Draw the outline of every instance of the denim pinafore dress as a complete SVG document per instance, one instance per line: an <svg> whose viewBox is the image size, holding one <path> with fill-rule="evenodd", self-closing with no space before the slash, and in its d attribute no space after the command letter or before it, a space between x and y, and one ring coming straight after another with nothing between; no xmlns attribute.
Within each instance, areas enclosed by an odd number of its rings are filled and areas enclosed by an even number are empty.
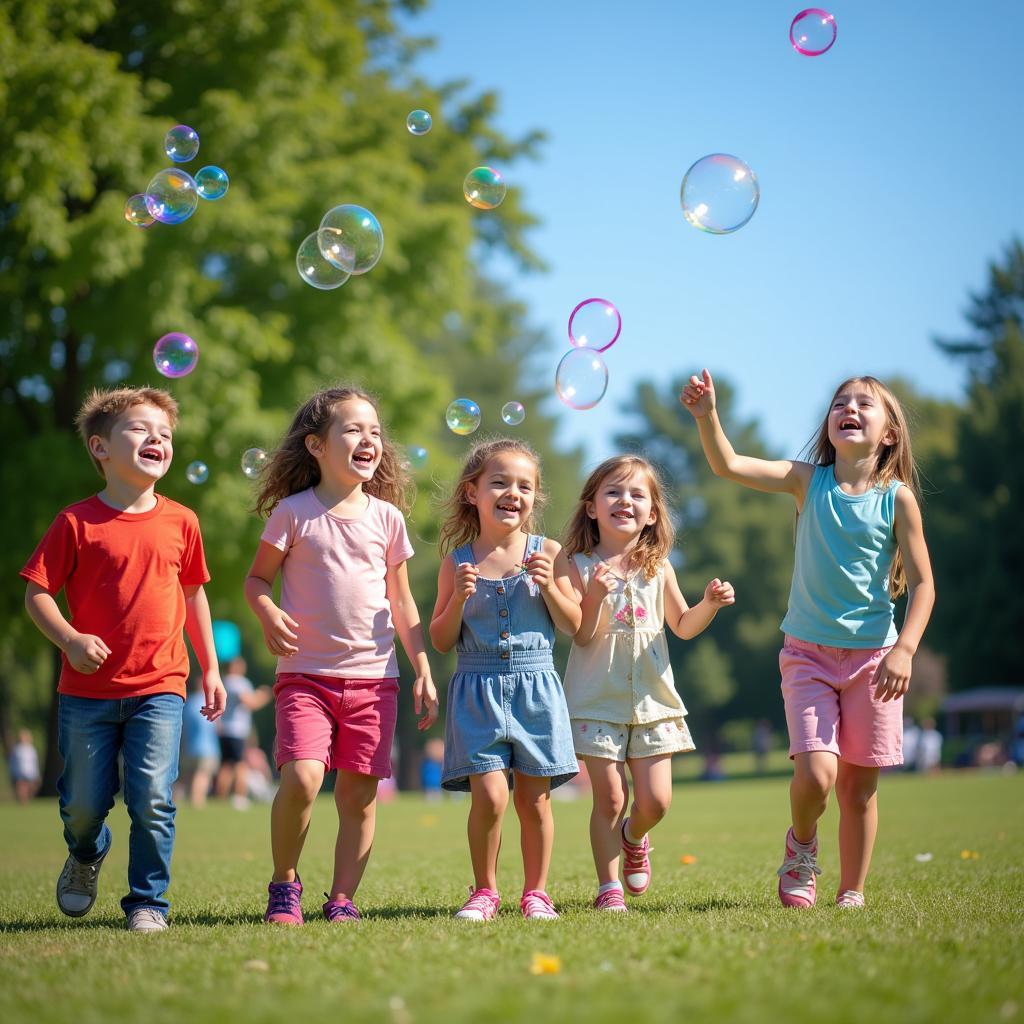
<svg viewBox="0 0 1024 1024"><path fill-rule="evenodd" d="M457 666L448 688L442 788L469 791L469 776L494 771L517 771L526 775L550 778L553 789L578 774L569 717L562 685L552 661L555 628L541 595L524 571L515 576L501 579L477 578L476 591L464 605L462 625L456 646ZM456 564L475 561L471 545L462 545L451 554ZM523 559L542 549L543 537L529 534Z"/></svg>

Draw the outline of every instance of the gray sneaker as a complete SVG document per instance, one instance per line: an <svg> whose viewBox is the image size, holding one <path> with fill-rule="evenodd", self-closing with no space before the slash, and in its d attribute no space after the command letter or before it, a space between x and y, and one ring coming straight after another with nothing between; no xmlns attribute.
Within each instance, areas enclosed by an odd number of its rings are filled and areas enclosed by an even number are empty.
<svg viewBox="0 0 1024 1024"><path fill-rule="evenodd" d="M164 914L152 907L143 906L135 908L128 914L126 927L129 932L155 932L165 930L169 927L167 919Z"/></svg>
<svg viewBox="0 0 1024 1024"><path fill-rule="evenodd" d="M84 863L69 854L57 882L56 898L59 909L67 916L82 917L90 911L96 900L99 873L103 862L110 847L94 862Z"/></svg>

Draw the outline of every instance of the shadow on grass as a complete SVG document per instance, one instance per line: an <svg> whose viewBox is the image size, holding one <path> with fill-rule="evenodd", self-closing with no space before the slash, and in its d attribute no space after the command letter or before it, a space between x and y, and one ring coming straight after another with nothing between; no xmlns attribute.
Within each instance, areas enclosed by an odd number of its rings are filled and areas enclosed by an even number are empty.
<svg viewBox="0 0 1024 1024"><path fill-rule="evenodd" d="M118 915L68 921L60 919L52 920L43 920L36 918L0 920L0 934L11 933L35 933L51 931L70 934L77 931L95 931L106 930L125 931L126 918ZM171 927L217 927L225 925L263 925L262 915L241 912L231 913L191 913L171 915Z"/></svg>
<svg viewBox="0 0 1024 1024"><path fill-rule="evenodd" d="M451 905L443 906L391 907L377 907L365 912L362 917L367 921L380 920L385 920L446 918L451 917L454 912L458 908Z"/></svg>

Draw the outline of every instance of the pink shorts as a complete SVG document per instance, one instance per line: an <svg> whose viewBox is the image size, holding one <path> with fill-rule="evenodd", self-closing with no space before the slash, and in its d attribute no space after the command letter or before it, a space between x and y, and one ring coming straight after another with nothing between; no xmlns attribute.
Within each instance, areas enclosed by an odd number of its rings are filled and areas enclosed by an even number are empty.
<svg viewBox="0 0 1024 1024"><path fill-rule="evenodd" d="M790 757L805 752L826 751L851 764L867 767L882 767L902 764L902 734L903 698L882 702L874 697L874 676L880 662L891 648L853 649L831 647L804 641L786 634L779 661L782 678L781 685L790 740Z"/></svg>
<svg viewBox="0 0 1024 1024"><path fill-rule="evenodd" d="M305 759L322 761L328 770L337 769L388 779L391 774L391 751L397 716L398 678L359 679L296 673L280 673L274 687L276 702L276 727L275 758L278 768L289 761Z"/></svg>

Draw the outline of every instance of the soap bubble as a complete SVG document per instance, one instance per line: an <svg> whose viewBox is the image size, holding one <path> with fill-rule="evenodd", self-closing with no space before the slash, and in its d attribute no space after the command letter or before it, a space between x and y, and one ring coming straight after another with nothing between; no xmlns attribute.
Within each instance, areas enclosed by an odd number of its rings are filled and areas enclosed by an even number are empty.
<svg viewBox="0 0 1024 1024"><path fill-rule="evenodd" d="M166 224L178 224L192 216L198 204L198 193L195 180L184 170L177 168L168 168L157 173L150 182L146 190L145 199L149 213L157 220Z"/></svg>
<svg viewBox="0 0 1024 1024"><path fill-rule="evenodd" d="M247 478L254 479L259 476L268 461L268 455L263 449L256 447L246 449L241 458L241 465L242 471Z"/></svg>
<svg viewBox="0 0 1024 1024"><path fill-rule="evenodd" d="M599 354L592 349L571 349L561 360L556 370L555 381L557 395L562 402L571 408L581 410L592 408L600 401L606 392L608 381L608 372L606 364Z"/></svg>
<svg viewBox="0 0 1024 1024"><path fill-rule="evenodd" d="M129 223L143 228L151 226L155 222L155 218L149 212L145 194L135 194L127 200L124 211L125 220Z"/></svg>
<svg viewBox="0 0 1024 1024"><path fill-rule="evenodd" d="M604 351L613 345L621 333L621 317L615 306L604 298L590 298L579 303L570 314L568 329L570 343L576 347Z"/></svg>
<svg viewBox="0 0 1024 1024"><path fill-rule="evenodd" d="M500 205L505 198L506 186L500 172L488 166L479 166L469 172L464 180L463 189L466 201L476 208L487 210L493 209Z"/></svg>
<svg viewBox="0 0 1024 1024"><path fill-rule="evenodd" d="M208 480L209 472L207 465L199 459L188 464L186 471L186 476L189 482L195 485L199 485L204 483Z"/></svg>
<svg viewBox="0 0 1024 1024"><path fill-rule="evenodd" d="M168 132L165 137L165 152L170 159L177 163L187 162L193 159L198 153L200 142L198 133L190 127L185 125L177 125Z"/></svg>
<svg viewBox="0 0 1024 1024"><path fill-rule="evenodd" d="M501 417L505 424L512 426L516 426L520 424L524 421L526 414L523 405L517 401L512 401L505 404L501 410Z"/></svg>
<svg viewBox="0 0 1024 1024"><path fill-rule="evenodd" d="M153 357L156 368L163 376L174 379L183 377L193 371L199 359L199 351L196 342L189 336L180 332L171 332L161 337L156 343L153 350Z"/></svg>
<svg viewBox="0 0 1024 1024"><path fill-rule="evenodd" d="M351 275L326 259L320 249L318 237L322 232L318 231L308 235L298 248L296 256L296 265L300 276L307 283L320 290L329 290L337 288L344 284Z"/></svg>
<svg viewBox="0 0 1024 1024"><path fill-rule="evenodd" d="M326 213L321 222L318 237L321 254L332 264L350 274L356 275L365 273L374 267L382 255L384 240L381 226L375 215L364 207L352 204L343 204L333 208Z"/></svg>
<svg viewBox="0 0 1024 1024"><path fill-rule="evenodd" d="M750 220L758 206L760 191L757 179L750 167L737 157L726 154L716 153L701 158L690 167L683 179L680 196L684 216L691 225L711 234L726 234L737 230Z"/></svg>
<svg viewBox="0 0 1024 1024"><path fill-rule="evenodd" d="M798 13L792 21L789 34L790 42L799 53L806 56L816 56L824 54L831 48L837 38L837 29L833 15L821 8L809 8Z"/></svg>
<svg viewBox="0 0 1024 1024"><path fill-rule="evenodd" d="M449 428L453 433L463 436L471 434L480 426L481 418L481 412L479 406L474 401L464 398L459 398L450 403L446 411L446 422Z"/></svg>
<svg viewBox="0 0 1024 1024"><path fill-rule="evenodd" d="M426 464L428 457L428 453L427 449L420 446L411 445L407 447L407 456L411 467L415 469L421 468Z"/></svg>
<svg viewBox="0 0 1024 1024"><path fill-rule="evenodd" d="M208 200L217 200L225 195L229 186L229 178L226 172L221 168L213 165L202 167L195 175L195 180L199 197Z"/></svg>
<svg viewBox="0 0 1024 1024"><path fill-rule="evenodd" d="M419 136L427 134L431 130L432 124L432 117L427 110L417 109L410 112L407 118L406 124L409 132L414 135Z"/></svg>

